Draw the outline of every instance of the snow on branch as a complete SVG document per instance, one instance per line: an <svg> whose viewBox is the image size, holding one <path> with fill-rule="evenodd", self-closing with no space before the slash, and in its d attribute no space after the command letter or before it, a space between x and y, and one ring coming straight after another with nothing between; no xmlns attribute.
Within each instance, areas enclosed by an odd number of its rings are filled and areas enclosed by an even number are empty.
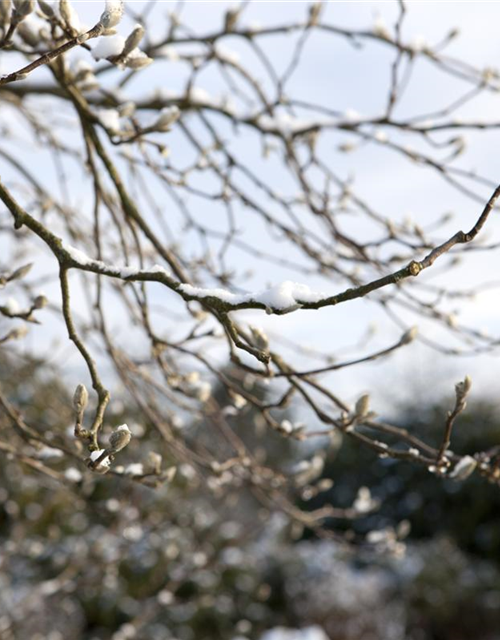
<svg viewBox="0 0 500 640"><path fill-rule="evenodd" d="M351 288L333 296L313 291L306 285L287 281L260 292L240 295L221 289L209 289L197 287L175 280L165 268L156 265L151 269L140 270L128 266L118 267L88 257L85 253L65 243L20 207L5 187L0 181L0 197L14 216L16 227L27 226L47 243L64 268L77 268L107 276L133 281L158 281L180 294L187 301L195 300L203 303L207 307L223 313L244 309L264 309L268 313L280 315L300 309L317 309L366 296L373 291L392 284L397 284L408 277L417 276L422 270L431 266L435 260L457 244L467 243L473 240L482 228L500 195L500 184L494 191L477 221L467 234L460 230L448 240L435 248L421 261L412 260L408 265L394 272L366 284Z"/></svg>

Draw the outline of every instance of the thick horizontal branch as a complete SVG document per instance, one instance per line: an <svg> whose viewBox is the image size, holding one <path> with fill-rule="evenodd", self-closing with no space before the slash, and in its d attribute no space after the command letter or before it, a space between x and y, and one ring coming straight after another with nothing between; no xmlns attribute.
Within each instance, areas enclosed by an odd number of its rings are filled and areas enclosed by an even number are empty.
<svg viewBox="0 0 500 640"><path fill-rule="evenodd" d="M466 233L459 231L448 240L435 248L421 261L414 260L401 269L365 284L331 296L310 290L308 286L288 281L259 293L235 294L223 289L209 289L196 287L178 281L163 267L156 265L150 269L137 269L127 266L119 267L89 258L82 252L68 245L29 214L17 203L4 185L0 182L0 197L14 217L16 229L26 225L48 245L64 269L74 268L127 281L148 281L161 283L177 293L186 301L197 301L218 315L234 311L248 309L261 309L270 314L283 315L299 309L317 309L364 297L374 291L392 284L397 284L431 266L437 258L446 253L455 245L471 242L482 229L500 194L500 185L495 189L474 226Z"/></svg>

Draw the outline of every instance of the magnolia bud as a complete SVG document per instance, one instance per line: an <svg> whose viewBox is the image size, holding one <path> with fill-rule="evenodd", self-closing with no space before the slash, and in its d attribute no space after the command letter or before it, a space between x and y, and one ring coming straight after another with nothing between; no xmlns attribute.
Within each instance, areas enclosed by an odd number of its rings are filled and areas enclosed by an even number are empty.
<svg viewBox="0 0 500 640"><path fill-rule="evenodd" d="M152 473L159 474L161 473L162 457L161 455L153 451L149 451L148 456L147 463L148 461L148 466Z"/></svg>
<svg viewBox="0 0 500 640"><path fill-rule="evenodd" d="M321 12L323 7L321 2L316 2L311 4L309 8L309 17L308 26L317 26Z"/></svg>
<svg viewBox="0 0 500 640"><path fill-rule="evenodd" d="M133 51L138 51L138 55L130 56L125 60L125 66L134 70L138 70L143 68L147 66L153 62L153 58L148 57L144 52L136 50Z"/></svg>
<svg viewBox="0 0 500 640"><path fill-rule="evenodd" d="M45 295L40 295L35 298L35 299L33 303L34 308L37 309L41 309L47 306L48 302L48 300Z"/></svg>
<svg viewBox="0 0 500 640"><path fill-rule="evenodd" d="M234 30L240 14L240 9L236 8L229 8L225 14L224 19L224 25L225 31L229 32Z"/></svg>
<svg viewBox="0 0 500 640"><path fill-rule="evenodd" d="M6 342L10 340L20 339L26 336L28 332L28 328L23 325L15 328L10 331L5 337L1 339L1 342Z"/></svg>
<svg viewBox="0 0 500 640"><path fill-rule="evenodd" d="M464 379L463 384L464 393L468 393L470 390L472 385L472 381L470 376L468 375L466 375Z"/></svg>
<svg viewBox="0 0 500 640"><path fill-rule="evenodd" d="M121 118L125 118L133 116L136 110L136 106L134 102L130 101L119 106L118 110Z"/></svg>
<svg viewBox="0 0 500 640"><path fill-rule="evenodd" d="M144 35L145 31L142 25L137 24L133 30L127 38L121 55L125 57L127 56L138 46Z"/></svg>
<svg viewBox="0 0 500 640"><path fill-rule="evenodd" d="M102 14L100 18L100 22L105 29L109 29L119 24L123 15L124 11L124 4L123 0L107 0L106 3L105 10Z"/></svg>
<svg viewBox="0 0 500 640"><path fill-rule="evenodd" d="M31 269L33 265L33 263L29 263L17 269L8 277L8 281L17 280L15 279L20 279L27 275Z"/></svg>
<svg viewBox="0 0 500 640"><path fill-rule="evenodd" d="M54 11L52 7L49 3L44 0L38 0L38 4L40 8L40 9L44 15L50 18L54 17Z"/></svg>
<svg viewBox="0 0 500 640"><path fill-rule="evenodd" d="M35 32L27 20L26 22L21 23L18 28L17 32L24 42L28 45L32 47L36 47L39 43L40 40L39 33Z"/></svg>
<svg viewBox="0 0 500 640"><path fill-rule="evenodd" d="M367 415L369 409L370 395L366 394L361 396L356 403L355 408L355 414L359 417L363 417Z"/></svg>
<svg viewBox="0 0 500 640"><path fill-rule="evenodd" d="M460 459L449 476L455 480L464 480L472 474L476 468L478 463L472 456L466 455Z"/></svg>
<svg viewBox="0 0 500 640"><path fill-rule="evenodd" d="M13 16L14 20L21 21L34 10L35 6L35 0L13 0L14 13Z"/></svg>
<svg viewBox="0 0 500 640"><path fill-rule="evenodd" d="M152 126L156 131L169 131L172 124L178 120L180 116L180 110L176 105L162 109L158 118Z"/></svg>
<svg viewBox="0 0 500 640"><path fill-rule="evenodd" d="M109 451L110 454L114 454L123 449L128 445L131 439L132 435L127 425L125 424L119 426L116 430L112 432L109 438L109 442L110 446Z"/></svg>
<svg viewBox="0 0 500 640"><path fill-rule="evenodd" d="M411 343L416 337L418 333L418 328L417 326L413 326L405 332L401 338L400 343L401 345L405 345Z"/></svg>
<svg viewBox="0 0 500 640"><path fill-rule="evenodd" d="M250 330L252 334L253 340L254 338L254 343L258 348L262 350L267 351L269 344L269 340L266 334L260 327L250 326Z"/></svg>
<svg viewBox="0 0 500 640"><path fill-rule="evenodd" d="M472 385L472 379L467 375L463 381L456 384L455 387L456 395L458 400L462 400L466 397L470 390Z"/></svg>
<svg viewBox="0 0 500 640"><path fill-rule="evenodd" d="M79 24L79 19L77 14L75 10L68 0L59 0L59 13L65 24L68 28L78 30Z"/></svg>
<svg viewBox="0 0 500 640"><path fill-rule="evenodd" d="M88 393L86 388L83 384L79 384L76 389L73 398L73 406L78 415L82 415L88 403Z"/></svg>
<svg viewBox="0 0 500 640"><path fill-rule="evenodd" d="M10 0L0 0L0 26L5 26L10 22L11 10L11 4Z"/></svg>
<svg viewBox="0 0 500 640"><path fill-rule="evenodd" d="M174 478L176 474L177 470L177 467L173 466L168 469L167 470L164 475L164 478L166 482L171 482Z"/></svg>

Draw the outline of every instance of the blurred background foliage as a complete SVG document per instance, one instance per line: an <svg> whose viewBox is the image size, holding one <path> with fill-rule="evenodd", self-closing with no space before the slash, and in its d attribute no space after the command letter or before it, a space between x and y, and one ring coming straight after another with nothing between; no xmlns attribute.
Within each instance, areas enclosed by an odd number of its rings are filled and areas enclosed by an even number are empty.
<svg viewBox="0 0 500 640"><path fill-rule="evenodd" d="M374 497L380 500L380 509L355 523L353 528L361 533L394 525L406 518L411 525L410 539L422 540L437 536L451 537L462 550L496 561L500 558L500 540L497 519L500 507L500 495L496 486L487 483L476 473L465 482L458 482L448 479L438 480L424 468L390 459L380 459L345 439L340 451L325 464L325 476L334 479L334 485L329 492L320 494L311 500L309 507L318 508L328 501L340 506L351 505L360 484L369 487ZM453 432L452 450L461 455L472 454L480 448L491 449L498 445L500 429L498 410L494 402L470 403ZM402 407L400 415L394 417L397 423L428 442L439 443L443 433L446 407L446 399L437 405L424 409L410 406ZM338 522L334 522L334 527L343 526Z"/></svg>
<svg viewBox="0 0 500 640"><path fill-rule="evenodd" d="M334 486L309 498L300 489L290 490L297 504L307 511L328 504L349 508L362 485L370 488L372 496L381 502L379 509L353 521L331 520L322 536L297 528L286 515L263 506L246 485L215 486L188 463L179 465L174 481L154 489L110 474L100 478L81 467L68 474L68 459L49 461L51 467L63 473L62 484L24 467L20 461L4 456L0 471L0 639L77 640L87 639L270 640L434 640L497 639L500 626L500 589L498 515L499 490L476 475L463 482L446 481L412 465L380 458L345 441L329 448L322 474L316 483L332 478ZM26 420L42 431L47 439L68 442L72 408L56 370L41 376L39 361L4 351L0 355L0 381L5 394L21 409ZM458 421L452 440L453 450L462 454L497 445L499 425L496 404L483 402L470 408ZM303 446L264 432L250 409L237 414L231 423L235 434L258 450L262 460L271 459L287 468L305 457ZM414 433L439 443L443 427L444 402L425 413L411 405L401 410L398 421ZM405 554L360 542L369 531L389 532L399 528L407 531ZM155 439L147 424L137 426L123 464L146 460ZM185 425L188 438L202 438L215 452L221 444L216 433L207 433L205 425ZM111 407L115 422L134 422L134 408L118 403ZM0 428L11 429L6 415L0 412ZM343 533L352 544L343 543L329 533ZM214 393L221 405L227 401L221 388Z"/></svg>

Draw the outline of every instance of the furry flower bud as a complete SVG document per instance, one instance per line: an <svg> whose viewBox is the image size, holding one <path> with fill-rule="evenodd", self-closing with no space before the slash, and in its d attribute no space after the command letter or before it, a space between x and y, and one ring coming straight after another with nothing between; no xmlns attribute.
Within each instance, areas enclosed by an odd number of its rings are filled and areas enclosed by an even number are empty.
<svg viewBox="0 0 500 640"><path fill-rule="evenodd" d="M43 295L38 295L35 299L33 303L35 309L41 309L47 306L48 302L48 299Z"/></svg>
<svg viewBox="0 0 500 640"><path fill-rule="evenodd" d="M112 432L109 438L109 453L113 454L118 452L125 448L129 443L132 436L129 427L125 424L119 426L116 430Z"/></svg>
<svg viewBox="0 0 500 640"><path fill-rule="evenodd" d="M76 388L73 398L73 405L76 412L79 416L82 415L88 403L88 393L86 388L83 384L79 384Z"/></svg>
<svg viewBox="0 0 500 640"><path fill-rule="evenodd" d="M102 14L100 18L100 22L105 29L109 29L119 24L123 15L124 11L124 4L123 0L107 0L106 3L105 10Z"/></svg>

